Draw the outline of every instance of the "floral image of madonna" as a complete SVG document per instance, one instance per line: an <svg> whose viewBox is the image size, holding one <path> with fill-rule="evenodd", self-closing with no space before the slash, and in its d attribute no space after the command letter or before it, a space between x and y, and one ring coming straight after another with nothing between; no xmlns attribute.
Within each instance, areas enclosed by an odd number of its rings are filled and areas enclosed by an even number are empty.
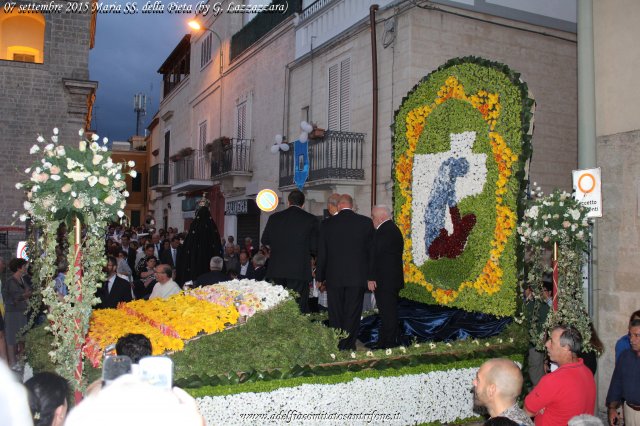
<svg viewBox="0 0 640 426"><path fill-rule="evenodd" d="M519 80L519 75L504 65L477 58L470 57L453 59L423 79L405 98L395 117L394 129L394 215L405 239L404 262L407 285L402 296L418 301L458 307L466 310L510 317L515 311L517 279L516 267L520 250L515 232L526 183L524 167L531 155L530 132L534 102L528 97L526 85Z"/></svg>

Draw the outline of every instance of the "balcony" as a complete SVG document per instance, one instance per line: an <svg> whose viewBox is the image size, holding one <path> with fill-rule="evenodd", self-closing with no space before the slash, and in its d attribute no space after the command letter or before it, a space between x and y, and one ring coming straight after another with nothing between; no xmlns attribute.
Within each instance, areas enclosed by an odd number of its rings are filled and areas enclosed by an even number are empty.
<svg viewBox="0 0 640 426"><path fill-rule="evenodd" d="M224 139L224 141L214 141L211 151L211 178L217 180L235 176L251 176L252 172L251 165L251 153L252 139L241 139L236 138L232 139Z"/></svg>
<svg viewBox="0 0 640 426"><path fill-rule="evenodd" d="M149 187L150 189L162 192L166 192L170 191L172 183L171 182L171 164L164 164L160 163L152 166L149 173Z"/></svg>
<svg viewBox="0 0 640 426"><path fill-rule="evenodd" d="M364 134L347 132L327 131L322 139L309 139L309 175L305 186L320 189L327 188L332 185L347 183L351 184L364 182L363 154ZM279 188L285 190L294 186L294 157L293 145L289 151L280 153Z"/></svg>
<svg viewBox="0 0 640 426"><path fill-rule="evenodd" d="M209 160L209 156L204 151L194 150L191 154L175 160L173 164L174 178L173 191L194 191L208 188L212 186L211 175L211 164Z"/></svg>

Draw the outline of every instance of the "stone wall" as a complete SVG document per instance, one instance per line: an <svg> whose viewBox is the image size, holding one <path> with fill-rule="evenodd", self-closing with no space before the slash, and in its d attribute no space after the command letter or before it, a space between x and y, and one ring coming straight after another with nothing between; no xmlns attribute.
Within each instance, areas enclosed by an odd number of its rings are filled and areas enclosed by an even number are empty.
<svg viewBox="0 0 640 426"><path fill-rule="evenodd" d="M534 151L531 167L531 180L538 182L547 193L556 187L571 190L571 170L577 168L577 90L575 34L562 32L466 11L464 14L491 22L462 17L440 11L415 8L393 9L382 11L377 16L378 21L389 19L396 13L395 40L388 48L383 48L384 24L377 24L379 98L377 203L391 204L391 129L395 112L405 95L425 76L451 58L472 55L504 63L522 75L537 103L533 143ZM361 23L342 39L335 40L328 45L318 47L312 58L306 57L292 67L289 121L289 135L298 134L300 108L310 103L313 121L323 128L327 123L327 94L328 66L338 59L350 56L352 65L351 84L351 131L366 133L364 153L365 177L370 183L371 145L371 97L372 85L370 32L367 23ZM370 195L370 184L354 188L354 192L362 213L368 214Z"/></svg>
<svg viewBox="0 0 640 426"><path fill-rule="evenodd" d="M627 325L630 314L640 308L638 276L638 258L640 258L640 198L639 194L640 180L640 130L599 137L597 141L597 163L602 169L603 217L597 220L598 226L598 258L597 262L598 274L598 329L600 337L605 346L605 351L599 362L598 376L599 380L598 392L600 405L604 404L614 365L614 349L617 339L628 332Z"/></svg>
<svg viewBox="0 0 640 426"><path fill-rule="evenodd" d="M38 133L50 138L54 127L60 128L60 142L66 144L78 144L78 129L85 127L88 100L97 84L89 81L88 59L90 46L90 14L52 13L43 15L45 23L44 63L38 64L0 60L0 91L2 98L0 105L0 151L4 157L0 164L0 192L2 199L0 206L0 225L8 225L14 220L11 216L13 211L21 211L25 193L15 190L15 183L26 178L23 170L33 162L28 150L35 143Z"/></svg>

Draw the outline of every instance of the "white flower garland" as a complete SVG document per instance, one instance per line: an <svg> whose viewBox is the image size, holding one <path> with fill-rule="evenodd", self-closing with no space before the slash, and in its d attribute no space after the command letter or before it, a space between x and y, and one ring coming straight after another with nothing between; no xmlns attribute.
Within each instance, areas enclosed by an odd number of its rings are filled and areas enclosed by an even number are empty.
<svg viewBox="0 0 640 426"><path fill-rule="evenodd" d="M200 410L209 425L219 424L232 425L273 424L310 425L344 424L355 425L385 424L403 425L437 421L446 422L477 416L473 411L472 381L479 367L475 367L396 377L357 379L348 382L329 385L316 385L308 384L261 393L244 393L232 395L198 398L197 402Z"/></svg>

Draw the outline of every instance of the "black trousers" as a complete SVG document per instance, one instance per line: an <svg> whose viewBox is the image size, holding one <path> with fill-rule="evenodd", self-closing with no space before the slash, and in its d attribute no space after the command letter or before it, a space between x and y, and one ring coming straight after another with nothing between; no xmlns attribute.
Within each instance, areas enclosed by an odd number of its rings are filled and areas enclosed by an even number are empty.
<svg viewBox="0 0 640 426"><path fill-rule="evenodd" d="M360 326L365 288L366 287L332 287L328 286L327 290L329 321L331 327L344 330L349 333L348 337L340 340L338 347L342 350L356 350L356 342Z"/></svg>
<svg viewBox="0 0 640 426"><path fill-rule="evenodd" d="M309 281L284 278L274 278L273 281L277 284L294 291L299 295L295 298L299 306L301 313L310 313L309 302Z"/></svg>
<svg viewBox="0 0 640 426"><path fill-rule="evenodd" d="M386 289L378 287L375 292L376 302L381 323L379 333L378 347L383 348L389 348L397 346L399 334L398 319L398 300L399 290L393 289Z"/></svg>

